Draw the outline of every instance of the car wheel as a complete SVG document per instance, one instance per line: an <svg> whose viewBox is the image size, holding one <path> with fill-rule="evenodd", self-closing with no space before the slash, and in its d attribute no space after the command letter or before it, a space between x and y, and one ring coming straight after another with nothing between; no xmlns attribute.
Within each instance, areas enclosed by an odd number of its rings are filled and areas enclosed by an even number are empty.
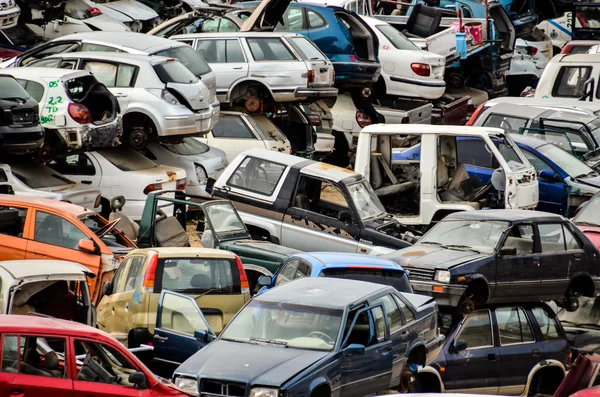
<svg viewBox="0 0 600 397"><path fill-rule="evenodd" d="M579 300L575 297L565 298L565 307L568 312L574 312L578 310L579 306Z"/></svg>
<svg viewBox="0 0 600 397"><path fill-rule="evenodd" d="M136 128L129 133L128 140L128 144L133 148L137 150L141 150L146 146L148 139L146 132L140 128Z"/></svg>
<svg viewBox="0 0 600 397"><path fill-rule="evenodd" d="M468 298L465 298L459 303L458 308L460 314L464 316L465 316L473 312L475 308L475 305L472 299Z"/></svg>
<svg viewBox="0 0 600 397"><path fill-rule="evenodd" d="M40 163L47 163L51 161L53 159L54 155L54 151L52 147L49 145L45 144L40 147L38 155Z"/></svg>

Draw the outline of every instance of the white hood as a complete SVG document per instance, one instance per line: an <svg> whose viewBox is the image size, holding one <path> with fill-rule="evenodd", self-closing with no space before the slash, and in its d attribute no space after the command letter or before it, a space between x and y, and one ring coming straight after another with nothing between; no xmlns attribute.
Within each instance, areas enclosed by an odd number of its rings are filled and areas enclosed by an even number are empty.
<svg viewBox="0 0 600 397"><path fill-rule="evenodd" d="M146 21L158 17L158 14L151 8L139 2L132 0L119 0L117 1L111 1L104 3L94 3L96 7L100 9L105 14L122 22L129 22L133 19L134 20ZM131 18L127 20L122 20L123 16ZM120 17L115 15L121 13Z"/></svg>
<svg viewBox="0 0 600 397"><path fill-rule="evenodd" d="M123 31L131 31L123 22L116 19L107 15L101 15L83 20L84 23L92 26L102 31L116 32ZM131 19L128 20L131 21Z"/></svg>

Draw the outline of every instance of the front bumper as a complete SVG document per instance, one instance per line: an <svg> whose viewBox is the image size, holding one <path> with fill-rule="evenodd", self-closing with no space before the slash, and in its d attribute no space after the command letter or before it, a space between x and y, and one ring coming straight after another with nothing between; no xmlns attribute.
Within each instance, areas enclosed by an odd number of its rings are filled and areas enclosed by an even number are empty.
<svg viewBox="0 0 600 397"><path fill-rule="evenodd" d="M325 87L321 88L297 88L294 92L295 97L316 98L332 97L336 97L338 93L338 89L333 87Z"/></svg>
<svg viewBox="0 0 600 397"><path fill-rule="evenodd" d="M0 128L0 152L8 152L16 154L24 153L36 150L37 148L41 147L44 141L44 132L40 125L18 128L4 127Z"/></svg>
<svg viewBox="0 0 600 397"><path fill-rule="evenodd" d="M443 346L445 340L445 336L439 333L437 336L426 344L426 365L428 365L434 361L438 356Z"/></svg>
<svg viewBox="0 0 600 397"><path fill-rule="evenodd" d="M458 306L461 298L466 290L467 286L446 284L429 281L417 281L409 280L415 292L433 297L438 305L439 306L454 307Z"/></svg>

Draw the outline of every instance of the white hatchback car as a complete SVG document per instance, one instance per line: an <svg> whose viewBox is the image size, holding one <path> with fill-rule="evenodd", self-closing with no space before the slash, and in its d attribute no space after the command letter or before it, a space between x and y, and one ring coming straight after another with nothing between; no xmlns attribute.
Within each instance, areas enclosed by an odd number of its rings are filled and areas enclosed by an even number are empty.
<svg viewBox="0 0 600 397"><path fill-rule="evenodd" d="M121 195L125 197L126 203L123 209L123 213L136 221L140 221L148 193L163 190L184 190L186 185L186 172L181 168L161 166L132 149L122 145L122 146L60 157L49 163L50 167L71 179L100 189L102 197L103 216L105 208L109 208L109 199Z"/></svg>
<svg viewBox="0 0 600 397"><path fill-rule="evenodd" d="M46 161L51 159L55 151L98 148L115 146L120 144L120 138L123 131L119 105L114 95L89 72L47 68L12 68L0 70L0 75L9 75L14 77L39 104L40 121L45 131L45 144L42 148L40 156Z"/></svg>

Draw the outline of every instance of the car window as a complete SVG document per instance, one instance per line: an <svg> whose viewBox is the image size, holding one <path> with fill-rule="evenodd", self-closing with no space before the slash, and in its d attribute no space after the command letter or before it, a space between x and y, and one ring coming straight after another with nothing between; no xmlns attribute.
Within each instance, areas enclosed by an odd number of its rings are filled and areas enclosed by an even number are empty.
<svg viewBox="0 0 600 397"><path fill-rule="evenodd" d="M242 62L242 63L246 61L239 40L235 39L236 40L226 40L226 63L237 63Z"/></svg>
<svg viewBox="0 0 600 397"><path fill-rule="evenodd" d="M65 69L72 70L76 69L78 62L78 60L67 60L63 59L59 67L62 69Z"/></svg>
<svg viewBox="0 0 600 397"><path fill-rule="evenodd" d="M288 7L284 13L280 22L276 26L275 30L282 31L299 31L303 29L303 13L302 8L298 7Z"/></svg>
<svg viewBox="0 0 600 397"><path fill-rule="evenodd" d="M26 66L31 67L41 67L54 68L58 68L59 64L62 60L59 58L53 58L49 59L44 59L36 60L31 62Z"/></svg>
<svg viewBox="0 0 600 397"><path fill-rule="evenodd" d="M217 32L219 31L220 17L216 17L216 18L205 20L202 23L201 32L207 33L212 32ZM209 62L208 59L207 62Z"/></svg>
<svg viewBox="0 0 600 397"><path fill-rule="evenodd" d="M132 65L123 64L119 64L118 67L116 82L116 87L134 87L134 76L137 68Z"/></svg>
<svg viewBox="0 0 600 397"><path fill-rule="evenodd" d="M182 142L173 144L169 143L162 143L163 148L164 147L172 153L177 154L183 156L190 156L202 154L208 152L211 148L207 145L194 138L184 138Z"/></svg>
<svg viewBox="0 0 600 397"><path fill-rule="evenodd" d="M158 269L162 270L161 283L161 288L183 293L215 293L219 294L234 293L240 293L240 281L237 266L234 260L218 258L207 258L181 257L179 258L159 259L159 264Z"/></svg>
<svg viewBox="0 0 600 397"><path fill-rule="evenodd" d="M132 257L127 257L119 266L113 278L112 285L112 293L118 293L123 292L122 287L124 284L124 278L123 274L127 272L126 271L132 261Z"/></svg>
<svg viewBox="0 0 600 397"><path fill-rule="evenodd" d="M350 215L348 210L349 206L347 201L344 195L338 187L326 181L314 178L301 176L293 203L294 207L320 214L321 215L337 219L340 217L340 212L344 211Z"/></svg>
<svg viewBox="0 0 600 397"><path fill-rule="evenodd" d="M118 169L125 172L144 170L158 167L158 164L152 161L141 154L123 145L117 147L97 150L97 152Z"/></svg>
<svg viewBox="0 0 600 397"><path fill-rule="evenodd" d="M541 307L536 307L531 310L537 323L538 323L543 340L547 340L558 339L560 338L557 321L548 311Z"/></svg>
<svg viewBox="0 0 600 397"><path fill-rule="evenodd" d="M530 152L526 150L522 150L525 156L538 173L543 170L548 170L553 171L551 167L547 165L544 161Z"/></svg>
<svg viewBox="0 0 600 397"><path fill-rule="evenodd" d="M162 310L160 318L160 325L161 329L167 329L186 334L193 335L196 330L203 330L208 331L207 323L202 318L194 301L185 297L172 294L165 294L162 303Z"/></svg>
<svg viewBox="0 0 600 397"><path fill-rule="evenodd" d="M131 262L127 272L127 275L125 279L125 286L123 291L125 292L134 290L138 284L138 282L141 278L142 274L141 270L145 262L145 256L140 255L136 255L131 258Z"/></svg>
<svg viewBox="0 0 600 397"><path fill-rule="evenodd" d="M187 46L181 46L173 47L169 49L157 52L155 55L178 59L180 63L187 68L195 76L199 77L212 71L210 67L203 58L198 55L190 46L186 45Z"/></svg>
<svg viewBox="0 0 600 397"><path fill-rule="evenodd" d="M280 38L248 38L246 39L252 53L253 57L256 61L294 61L296 59L292 52L288 49Z"/></svg>
<svg viewBox="0 0 600 397"><path fill-rule="evenodd" d="M334 278L351 279L361 281L366 281L379 284L392 286L401 292L414 293L409 280L405 272L399 269L385 269L375 266L365 266L363 267L332 267L323 269L321 275L327 277Z"/></svg>
<svg viewBox="0 0 600 397"><path fill-rule="evenodd" d="M380 307L375 307L371 310L370 310L375 321L375 325L376 337L377 343L383 342L385 339L386 327L383 309Z"/></svg>
<svg viewBox="0 0 600 397"><path fill-rule="evenodd" d="M286 263L278 274L275 281L274 285L276 286L281 285L293 280L296 274L297 268L299 264L300 260L295 258L293 258Z"/></svg>
<svg viewBox="0 0 600 397"><path fill-rule="evenodd" d="M22 87L26 90L28 94L38 102L40 102L44 94L44 86L41 84L34 81L21 79L16 79Z"/></svg>
<svg viewBox="0 0 600 397"><path fill-rule="evenodd" d="M262 159L251 157L247 157L241 163L227 182L227 185L234 186L248 191L257 193L268 196L272 195L282 175L287 166Z"/></svg>
<svg viewBox="0 0 600 397"><path fill-rule="evenodd" d="M57 157L48 164L51 168L63 174L72 175L96 175L96 170L89 156L81 152L81 154L75 154Z"/></svg>
<svg viewBox="0 0 600 397"><path fill-rule="evenodd" d="M344 346L344 348L352 344L360 344L367 347L377 344L379 339L382 335L381 331L373 329L373 317L378 316L380 330L382 327L385 334L385 328L381 326L381 321L383 321L383 312L379 306L378 308L378 312L374 314L373 310L362 311L357 317L358 309L350 311L347 318L344 335L348 335L347 341ZM356 316L356 322L354 327L350 328L355 318Z"/></svg>
<svg viewBox="0 0 600 397"><path fill-rule="evenodd" d="M578 238L569 230L567 226L563 224L563 231L565 235L565 240L566 250L578 250L582 249L582 246Z"/></svg>
<svg viewBox="0 0 600 397"><path fill-rule="evenodd" d="M321 60L325 62L328 60L327 56L322 53L315 44L304 36L294 37L289 40L296 50L302 56L304 60Z"/></svg>
<svg viewBox="0 0 600 397"><path fill-rule="evenodd" d="M394 295L393 296L397 305L398 305L402 314L404 320L406 324L407 324L415 320L415 316L411 309L398 297Z"/></svg>
<svg viewBox="0 0 600 397"><path fill-rule="evenodd" d="M83 69L91 72L95 76L98 81L102 83L108 87L115 87L118 67L116 64L99 61L83 61Z"/></svg>
<svg viewBox="0 0 600 397"><path fill-rule="evenodd" d="M391 25L387 24L377 24L375 27L385 36L396 49L401 50L417 51L420 50L416 45L405 36L395 27Z"/></svg>
<svg viewBox="0 0 600 397"><path fill-rule="evenodd" d="M88 237L76 226L67 220L55 215L42 211L36 210L34 238L35 241L71 249L78 249L78 244L80 240L88 240Z"/></svg>
<svg viewBox="0 0 600 397"><path fill-rule="evenodd" d="M219 27L219 31L222 32L238 32L239 30L239 26L238 28L237 24L230 20L225 18L222 18Z"/></svg>
<svg viewBox="0 0 600 397"><path fill-rule="evenodd" d="M66 351L66 339L57 337L48 337L41 335L32 335L22 336L4 334L2 340L2 372L53 378L67 378L67 367L64 359Z"/></svg>
<svg viewBox="0 0 600 397"><path fill-rule="evenodd" d="M246 123L241 116L221 114L212 131L212 135L216 138L224 138L247 139L257 139Z"/></svg>
<svg viewBox="0 0 600 397"><path fill-rule="evenodd" d="M565 242L562 225L559 222L554 224L538 224L538 229L540 238L542 253L561 252L566 251Z"/></svg>
<svg viewBox="0 0 600 397"><path fill-rule="evenodd" d="M153 68L159 78L163 83L194 84L198 82L198 77L193 74L189 69L180 62L173 60L153 65Z"/></svg>
<svg viewBox="0 0 600 397"><path fill-rule="evenodd" d="M457 140L457 152L458 162L461 163L478 167L487 168L492 168L492 155L486 147L485 142L481 139L470 139L466 140Z"/></svg>
<svg viewBox="0 0 600 397"><path fill-rule="evenodd" d="M525 312L522 308L514 307L510 308L499 308L495 310L500 340L500 344L504 346L521 343L533 342L534 340L533 333Z"/></svg>
<svg viewBox="0 0 600 397"><path fill-rule="evenodd" d="M467 344L467 349L486 347L493 347L492 336L492 332L490 314L488 310L481 310L472 313L465 319L461 328L454 340L464 340Z"/></svg>
<svg viewBox="0 0 600 397"><path fill-rule="evenodd" d="M23 236L25 222L28 212L27 208L23 208L8 206L2 206L0 209L0 234L5 235L22 238Z"/></svg>
<svg viewBox="0 0 600 397"><path fill-rule="evenodd" d="M506 132L513 133L520 133L520 129L525 127L528 123L528 119L511 116L499 114L490 114L487 118L483 124L483 126L488 127L492 127L504 129Z"/></svg>
<svg viewBox="0 0 600 397"><path fill-rule="evenodd" d="M552 91L552 95L556 97L562 97L579 98L584 95L585 83L590 77L592 72L592 66L562 66L556 78Z"/></svg>
<svg viewBox="0 0 600 397"><path fill-rule="evenodd" d="M136 387L128 381L128 375L138 370L131 360L114 347L104 343L88 340L74 339L73 344L78 360L82 362L82 366L78 366L76 377L74 382L90 382L117 385L133 388Z"/></svg>
<svg viewBox="0 0 600 397"><path fill-rule="evenodd" d="M206 62L211 63L226 63L226 53L225 48L226 44L226 40L198 40L196 51Z"/></svg>
<svg viewBox="0 0 600 397"><path fill-rule="evenodd" d="M502 248L516 248L516 255L529 255L533 253L535 248L534 241L534 234L532 225L514 225L509 232Z"/></svg>
<svg viewBox="0 0 600 397"><path fill-rule="evenodd" d="M311 10L307 10L308 24L310 28L318 28L326 25L326 23L324 19L321 15L316 12Z"/></svg>
<svg viewBox="0 0 600 397"><path fill-rule="evenodd" d="M305 261L301 260L297 268L297 270L294 279L302 278L305 277L309 277L311 273L311 265Z"/></svg>
<svg viewBox="0 0 600 397"><path fill-rule="evenodd" d="M124 52L115 47L97 44L89 43L84 43L81 48L80 52Z"/></svg>
<svg viewBox="0 0 600 397"><path fill-rule="evenodd" d="M53 44L44 49L29 56L22 58L19 66L25 66L35 60L45 58L51 55L65 53L76 52L79 48L79 43L75 43L71 42L64 43L58 42L60 43Z"/></svg>
<svg viewBox="0 0 600 397"><path fill-rule="evenodd" d="M400 310L391 294L388 294L376 299L371 303L374 305L381 303L384 305L390 328L390 332L394 332L402 327L402 318Z"/></svg>

